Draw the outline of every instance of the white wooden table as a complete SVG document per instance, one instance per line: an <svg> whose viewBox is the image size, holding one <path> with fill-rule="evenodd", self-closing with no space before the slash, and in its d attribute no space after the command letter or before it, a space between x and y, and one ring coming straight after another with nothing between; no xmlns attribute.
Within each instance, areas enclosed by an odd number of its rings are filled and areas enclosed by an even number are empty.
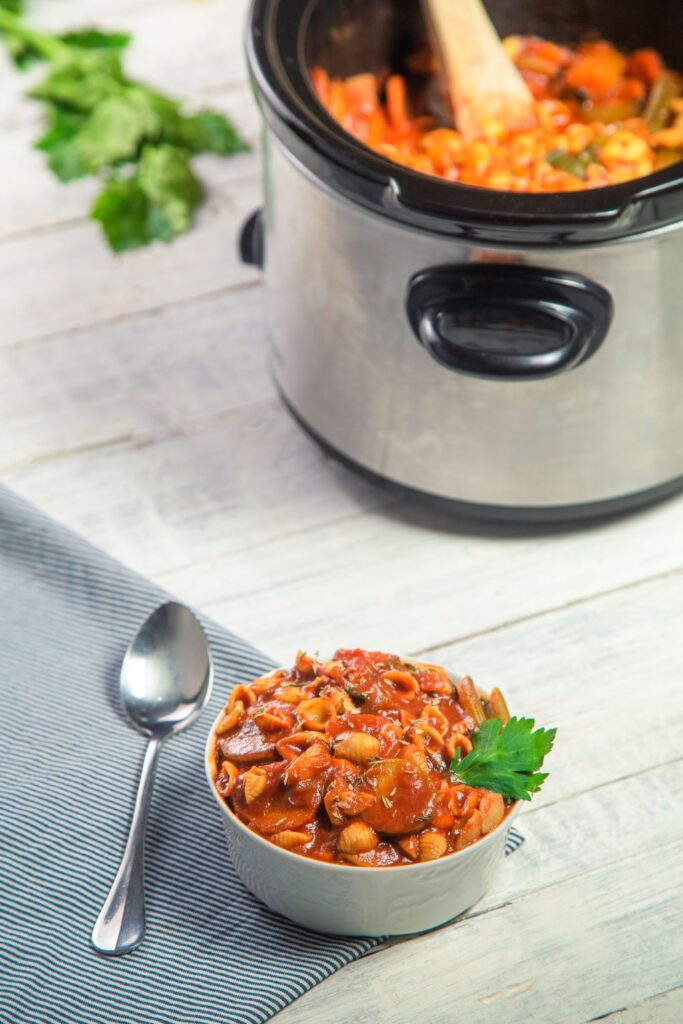
<svg viewBox="0 0 683 1024"><path fill-rule="evenodd" d="M194 231L176 243L118 257L110 254L86 214L95 183L56 184L29 143L38 134L39 107L20 96L26 81L3 63L0 67L0 464L3 481L116 556L287 662L299 644L323 651L352 643L421 654L472 674L482 686L503 685L513 708L560 727L550 781L520 822L528 842L505 866L489 896L457 925L374 954L337 974L280 1015L281 1024L380 1022L547 1024L607 1019L615 1024L683 1022L683 499L617 521L574 530L481 529L417 510L358 479L327 459L288 417L275 396L267 371L264 298L256 272L240 265L236 255L236 229L260 201L259 154L201 162L211 195ZM155 84L230 112L257 148L258 117L245 82L240 35L246 0L32 0L36 20L60 27L92 22L133 30L132 69Z"/></svg>

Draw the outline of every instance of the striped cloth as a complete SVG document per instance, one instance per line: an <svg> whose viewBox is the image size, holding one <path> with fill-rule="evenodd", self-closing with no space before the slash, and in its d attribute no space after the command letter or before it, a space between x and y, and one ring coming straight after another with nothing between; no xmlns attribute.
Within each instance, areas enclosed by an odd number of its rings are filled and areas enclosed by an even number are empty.
<svg viewBox="0 0 683 1024"><path fill-rule="evenodd" d="M201 723L168 744L160 760L147 840L147 935L141 947L124 958L100 958L89 945L90 931L112 880L125 842L144 742L125 722L118 701L118 670L129 640L150 612L168 595L51 520L8 491L0 487L0 691L2 695L2 741L0 761L0 1021L5 1024L252 1024L265 1021L339 968L370 951L380 940L331 937L310 933L270 912L244 889L231 868L219 819L204 780L202 752L207 727L225 700L229 686L252 679L272 666L272 661L208 619L202 619L213 650L216 676L213 697ZM523 840L511 832L509 853Z"/></svg>

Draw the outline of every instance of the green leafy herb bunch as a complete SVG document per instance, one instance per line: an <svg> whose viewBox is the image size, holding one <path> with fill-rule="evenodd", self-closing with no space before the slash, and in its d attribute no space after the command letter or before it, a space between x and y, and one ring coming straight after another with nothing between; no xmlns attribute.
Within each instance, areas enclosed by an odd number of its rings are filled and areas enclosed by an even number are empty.
<svg viewBox="0 0 683 1024"><path fill-rule="evenodd" d="M127 76L121 59L131 37L122 33L103 32L93 28L56 35L32 27L23 19L20 0L0 0L0 35L16 65L23 67L36 60L47 64L47 74L29 93L45 105L46 130L35 146L45 152L49 168L64 183L88 175L100 175L104 183L90 213L100 223L111 247L116 251L133 249L157 240L168 242L188 229L205 190L191 167L193 157L204 152L230 156L248 148L227 117L208 109L186 116L179 102Z"/></svg>

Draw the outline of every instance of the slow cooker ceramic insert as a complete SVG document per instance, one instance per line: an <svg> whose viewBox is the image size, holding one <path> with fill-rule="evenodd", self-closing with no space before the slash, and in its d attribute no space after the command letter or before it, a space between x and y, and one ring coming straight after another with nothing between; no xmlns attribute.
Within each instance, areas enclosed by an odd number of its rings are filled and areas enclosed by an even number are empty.
<svg viewBox="0 0 683 1024"><path fill-rule="evenodd" d="M498 192L426 177L381 158L347 135L318 105L307 70L318 64L337 77L396 65L425 34L418 0L254 0L248 26L248 60L265 121L265 207L244 227L242 257L263 267L271 315L273 373L286 404L311 434L339 457L378 478L482 516L532 520L589 516L633 507L670 493L683 483L683 163L629 183L575 193L535 195ZM626 49L654 45L672 66L683 69L683 6L679 0L622 4L605 0L490 0L487 6L500 32L533 33L568 44L593 31Z"/></svg>

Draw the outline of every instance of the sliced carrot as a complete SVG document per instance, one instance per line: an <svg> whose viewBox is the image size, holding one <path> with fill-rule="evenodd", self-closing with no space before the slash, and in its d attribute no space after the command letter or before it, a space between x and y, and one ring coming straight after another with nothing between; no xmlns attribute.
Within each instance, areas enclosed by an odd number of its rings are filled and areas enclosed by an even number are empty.
<svg viewBox="0 0 683 1024"><path fill-rule="evenodd" d="M658 78L664 69L663 61L657 52L652 49L641 49L633 54L629 60L628 65L628 69L631 74L641 79L647 84L651 86Z"/></svg>
<svg viewBox="0 0 683 1024"><path fill-rule="evenodd" d="M406 82L402 75L391 75L387 81L386 88L386 96L387 110L390 123L395 129L401 132L410 128L410 123L408 111Z"/></svg>

